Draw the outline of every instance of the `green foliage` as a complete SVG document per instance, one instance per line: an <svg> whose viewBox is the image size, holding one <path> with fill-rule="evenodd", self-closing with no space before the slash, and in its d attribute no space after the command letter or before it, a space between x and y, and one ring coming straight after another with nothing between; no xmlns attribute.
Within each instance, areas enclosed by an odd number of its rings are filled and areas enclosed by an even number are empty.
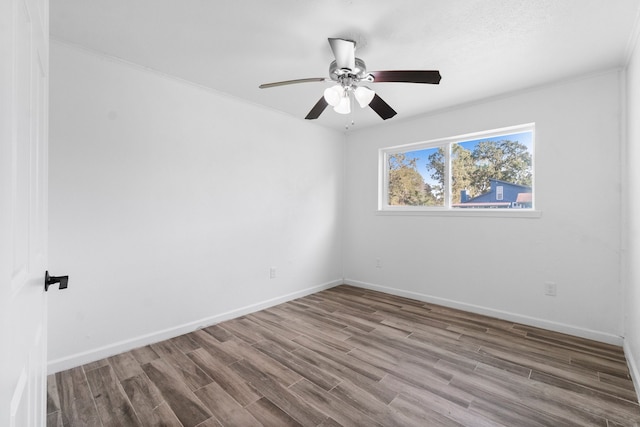
<svg viewBox="0 0 640 427"><path fill-rule="evenodd" d="M452 147L451 159L452 183L452 203L460 203L460 198L461 190L469 189L474 187L472 172L474 169L474 160L470 151L455 143ZM442 147L428 157L429 161L427 166L431 171L431 177L439 183L439 190L443 193L445 182L445 154L444 149Z"/></svg>
<svg viewBox="0 0 640 427"><path fill-rule="evenodd" d="M437 204L429 185L425 183L422 175L417 171L416 158L407 158L404 153L393 154L388 156L389 184L389 205L402 206L433 206Z"/></svg>
<svg viewBox="0 0 640 427"><path fill-rule="evenodd" d="M477 144L472 152L458 144L453 144L451 156L452 193L452 203L459 203L461 191L465 189L471 198L490 191L490 179L496 179L520 185L531 186L532 180L532 158L526 146L516 141L504 140L500 141L483 141ZM445 184L444 161L444 148L440 148L437 152L430 155L427 167L430 171L431 177L436 180L443 189Z"/></svg>
<svg viewBox="0 0 640 427"><path fill-rule="evenodd" d="M527 147L516 141L503 140L496 142L484 141L479 143L472 153L472 157L476 166L473 172L473 180L474 190L481 194L489 190L489 179L492 178L527 186L531 186L532 175L531 171L532 159Z"/></svg>

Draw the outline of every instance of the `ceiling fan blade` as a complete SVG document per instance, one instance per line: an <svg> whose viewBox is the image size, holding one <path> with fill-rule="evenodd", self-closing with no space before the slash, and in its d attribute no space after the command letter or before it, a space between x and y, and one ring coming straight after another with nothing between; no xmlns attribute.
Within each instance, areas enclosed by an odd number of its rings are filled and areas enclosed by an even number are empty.
<svg viewBox="0 0 640 427"><path fill-rule="evenodd" d="M289 80L277 82L261 84L259 87L261 89L274 87L288 85L293 84L313 82L323 82L328 80L325 78L306 78L300 79Z"/></svg>
<svg viewBox="0 0 640 427"><path fill-rule="evenodd" d="M336 64L339 69L346 68L353 70L355 67L355 42L350 40L343 39L337 38L329 38L328 40L335 58L336 60Z"/></svg>
<svg viewBox="0 0 640 427"><path fill-rule="evenodd" d="M374 76L374 82L393 82L416 83L435 84L439 84L441 77L439 70L401 70L399 71L374 71L369 73Z"/></svg>
<svg viewBox="0 0 640 427"><path fill-rule="evenodd" d="M375 94L372 101L368 104L384 121L396 115L396 111L383 100L376 94Z"/></svg>
<svg viewBox="0 0 640 427"><path fill-rule="evenodd" d="M325 109L328 105L328 104L324 97L321 97L320 99L314 106L310 111L305 118L305 119L310 120L317 119Z"/></svg>

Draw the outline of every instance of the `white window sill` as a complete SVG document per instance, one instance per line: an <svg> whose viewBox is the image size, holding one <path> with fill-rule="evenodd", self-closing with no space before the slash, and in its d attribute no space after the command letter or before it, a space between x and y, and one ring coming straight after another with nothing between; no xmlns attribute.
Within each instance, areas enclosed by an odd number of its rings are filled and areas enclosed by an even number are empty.
<svg viewBox="0 0 640 427"><path fill-rule="evenodd" d="M510 218L540 218L543 211L526 209L438 209L404 209L394 209L376 210L374 214L385 216L426 216L449 217L487 217Z"/></svg>

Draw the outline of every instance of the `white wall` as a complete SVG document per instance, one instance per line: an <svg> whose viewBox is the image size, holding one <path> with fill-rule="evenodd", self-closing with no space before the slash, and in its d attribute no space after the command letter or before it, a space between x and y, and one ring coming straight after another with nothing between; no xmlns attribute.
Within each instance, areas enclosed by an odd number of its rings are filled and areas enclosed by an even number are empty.
<svg viewBox="0 0 640 427"><path fill-rule="evenodd" d="M435 302L614 343L623 344L622 291L620 276L621 199L620 147L621 143L621 72L611 71L496 99L350 134L347 143L347 182L345 202L345 278L350 283ZM376 215L378 175L378 148L410 143L521 124L536 123L535 160L536 205L543 214L538 218L488 218ZM543 290L545 281L557 282L557 297L545 296ZM381 258L383 268L376 268L375 259Z"/></svg>
<svg viewBox="0 0 640 427"><path fill-rule="evenodd" d="M625 299L625 351L637 390L640 383L640 168L640 123L638 119L640 115L640 44L637 44L627 69L627 101L626 170L627 174L625 191L626 199L625 231L627 252L626 252L623 265L625 266L624 276L626 283L624 301Z"/></svg>
<svg viewBox="0 0 640 427"><path fill-rule="evenodd" d="M619 344L623 333L621 270L621 73L613 71L409 120L395 120L382 126L349 133L345 147L343 134L142 69L53 42L51 46L50 189L50 272L71 275L69 290L50 293L50 373L339 283L344 274L348 282ZM376 215L378 148L531 122L536 122L536 192L541 218L486 218ZM630 266L627 310L626 335L632 354L640 355L639 304L640 272ZM629 118L638 107L638 79L637 54L629 73ZM558 296L549 298L542 293L545 280L558 283ZM629 137L638 142L638 128L630 122ZM637 164L640 154L629 147L630 162ZM277 279L268 279L271 266L277 267ZM634 205L628 217L638 216L640 205ZM640 174L632 177L636 195ZM630 243L631 257L638 256L634 245ZM382 259L383 268L375 268L376 258Z"/></svg>
<svg viewBox="0 0 640 427"><path fill-rule="evenodd" d="M70 274L69 290L50 292L49 369L50 373L231 317L339 283L342 276L341 230L344 136L306 122L117 61L53 42L51 48L50 189L50 270L54 275ZM269 280L269 268L276 267L277 278Z"/></svg>

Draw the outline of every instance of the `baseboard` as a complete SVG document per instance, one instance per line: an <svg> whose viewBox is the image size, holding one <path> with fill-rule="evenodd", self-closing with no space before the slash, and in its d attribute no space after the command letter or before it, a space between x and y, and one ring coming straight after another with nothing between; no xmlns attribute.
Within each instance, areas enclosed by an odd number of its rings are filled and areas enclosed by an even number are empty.
<svg viewBox="0 0 640 427"><path fill-rule="evenodd" d="M261 310L327 289L334 287L343 283L343 279L339 279L260 302L191 322L111 344L98 348L49 361L47 365L47 374L51 374L79 366L124 352L143 346L151 344L191 332L195 330Z"/></svg>
<svg viewBox="0 0 640 427"><path fill-rule="evenodd" d="M629 369L632 381L633 382L638 399L640 402L640 374L639 367L629 345L627 340L625 338L623 346L625 356Z"/></svg>
<svg viewBox="0 0 640 427"><path fill-rule="evenodd" d="M554 331L610 344L621 346L623 345L623 339L621 336L574 326L519 314L466 303L415 292L398 289L350 279L345 279L344 283L354 286L418 300L447 307L468 311L474 313L479 314Z"/></svg>

